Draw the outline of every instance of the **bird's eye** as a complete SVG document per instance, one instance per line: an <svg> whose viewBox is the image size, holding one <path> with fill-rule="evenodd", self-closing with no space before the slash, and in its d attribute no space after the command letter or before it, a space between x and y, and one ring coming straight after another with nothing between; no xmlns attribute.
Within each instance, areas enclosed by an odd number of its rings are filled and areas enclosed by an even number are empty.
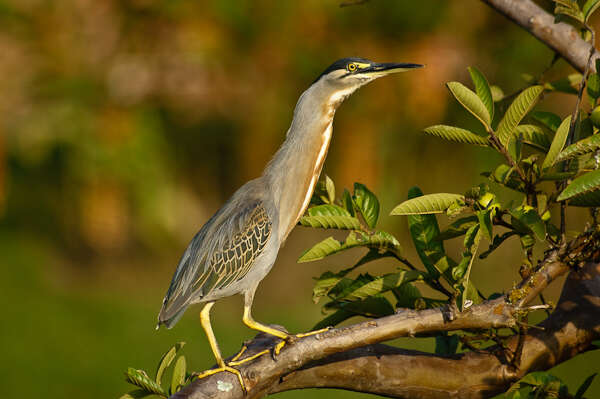
<svg viewBox="0 0 600 399"><path fill-rule="evenodd" d="M357 67L358 66L354 63L349 63L347 67L348 71L352 72L356 71Z"/></svg>

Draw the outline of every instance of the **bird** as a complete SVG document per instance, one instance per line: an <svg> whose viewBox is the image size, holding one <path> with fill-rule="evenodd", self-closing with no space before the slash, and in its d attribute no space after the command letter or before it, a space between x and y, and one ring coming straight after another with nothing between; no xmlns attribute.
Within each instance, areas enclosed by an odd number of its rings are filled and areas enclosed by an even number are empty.
<svg viewBox="0 0 600 399"><path fill-rule="evenodd" d="M419 68L424 65L411 63L377 63L363 58L354 57L337 60L322 72L306 91L301 94L294 109L293 118L284 141L264 170L261 176L244 184L201 228L193 238L179 261L158 316L157 330L162 324L171 329L191 304L205 303L199 317L218 366L198 376L200 378L224 371L234 373L245 391L244 383L239 370L224 362L211 326L210 311L217 300L237 294L243 295L244 301L243 323L250 328L272 335L283 340L276 348L276 353L291 336L282 331L255 321L250 312L257 287L273 266L280 248L307 208L324 163L332 136L334 114L343 101L359 88L376 79L390 74Z"/></svg>

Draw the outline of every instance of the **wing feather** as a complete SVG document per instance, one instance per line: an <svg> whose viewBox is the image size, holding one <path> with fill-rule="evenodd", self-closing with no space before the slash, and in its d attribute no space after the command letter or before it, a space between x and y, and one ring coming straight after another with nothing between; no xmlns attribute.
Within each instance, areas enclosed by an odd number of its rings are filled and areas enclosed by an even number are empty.
<svg viewBox="0 0 600 399"><path fill-rule="evenodd" d="M159 317L159 323L164 323L169 327L176 322L182 312L189 304L218 290L226 288L243 278L251 269L257 257L261 254L267 243L271 234L272 223L261 201L257 201L232 214L224 215L225 207L211 218L195 236L186 250L179 263L164 301Z"/></svg>

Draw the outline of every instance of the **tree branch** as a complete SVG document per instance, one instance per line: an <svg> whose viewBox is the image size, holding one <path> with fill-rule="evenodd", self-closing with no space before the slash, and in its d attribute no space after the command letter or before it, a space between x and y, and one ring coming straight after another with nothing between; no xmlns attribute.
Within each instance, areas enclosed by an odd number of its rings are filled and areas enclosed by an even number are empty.
<svg viewBox="0 0 600 399"><path fill-rule="evenodd" d="M514 382L531 371L547 369L574 356L587 348L600 334L600 265L589 263L580 273L571 273L564 288L558 307L552 315L540 325L544 330L534 329L524 338L520 367L516 369L496 353L503 350L497 346L485 353L470 352L450 357L443 357L381 345L375 345L327 357L321 361L284 377L269 393L308 387L321 387L340 388L402 398L484 398L493 396L506 390ZM513 337L506 344L513 352L517 344L518 337Z"/></svg>
<svg viewBox="0 0 600 399"><path fill-rule="evenodd" d="M593 49L591 44L582 39L578 31L570 25L562 22L554 23L554 16L544 10L531 0L481 0L526 30L538 39L556 52L568 62L576 69L583 73L587 64L590 51L593 51L592 61L600 56L597 50ZM595 63L591 62L591 70L595 72Z"/></svg>

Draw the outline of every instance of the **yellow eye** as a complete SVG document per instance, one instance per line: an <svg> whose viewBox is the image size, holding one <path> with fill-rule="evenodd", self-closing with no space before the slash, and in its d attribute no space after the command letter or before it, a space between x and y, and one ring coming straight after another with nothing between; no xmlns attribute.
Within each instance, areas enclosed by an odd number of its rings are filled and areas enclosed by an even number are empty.
<svg viewBox="0 0 600 399"><path fill-rule="evenodd" d="M354 63L349 63L347 67L348 71L352 72L356 71L357 67L358 66Z"/></svg>

